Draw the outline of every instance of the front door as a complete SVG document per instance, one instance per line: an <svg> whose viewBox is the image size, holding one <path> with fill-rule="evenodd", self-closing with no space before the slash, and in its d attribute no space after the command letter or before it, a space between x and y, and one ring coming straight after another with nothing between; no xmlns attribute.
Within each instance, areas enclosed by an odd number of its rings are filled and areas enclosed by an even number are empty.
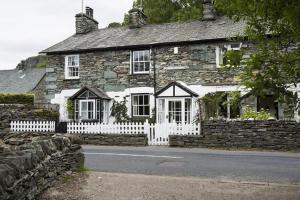
<svg viewBox="0 0 300 200"><path fill-rule="evenodd" d="M95 119L95 101L93 100L81 100L80 103L80 119L84 120L88 120Z"/></svg>
<svg viewBox="0 0 300 200"><path fill-rule="evenodd" d="M182 101L176 100L171 100L169 101L168 102L169 119L169 123L175 122L178 123L182 123Z"/></svg>

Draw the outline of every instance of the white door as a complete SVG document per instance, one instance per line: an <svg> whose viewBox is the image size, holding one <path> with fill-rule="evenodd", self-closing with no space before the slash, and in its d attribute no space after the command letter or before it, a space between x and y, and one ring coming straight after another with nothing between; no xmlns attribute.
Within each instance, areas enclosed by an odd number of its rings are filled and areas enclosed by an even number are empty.
<svg viewBox="0 0 300 200"><path fill-rule="evenodd" d="M93 100L81 100L80 103L80 119L82 120L86 120L95 119L95 101Z"/></svg>

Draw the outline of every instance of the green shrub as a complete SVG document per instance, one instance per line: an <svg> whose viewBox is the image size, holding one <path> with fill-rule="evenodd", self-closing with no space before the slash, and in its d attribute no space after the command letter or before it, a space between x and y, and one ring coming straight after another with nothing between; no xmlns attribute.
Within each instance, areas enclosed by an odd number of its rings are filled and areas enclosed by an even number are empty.
<svg viewBox="0 0 300 200"><path fill-rule="evenodd" d="M0 96L0 104L28 104L33 105L34 103L34 95L32 94L9 94L1 93Z"/></svg>
<svg viewBox="0 0 300 200"><path fill-rule="evenodd" d="M272 115L268 112L264 110L263 109L259 112L254 111L253 109L247 106L244 110L242 115L241 118L244 119L251 119L260 120L264 120L272 118Z"/></svg>
<svg viewBox="0 0 300 200"><path fill-rule="evenodd" d="M45 120L54 121L58 121L59 117L59 112L45 109L35 109L33 115L34 113L34 117L41 118Z"/></svg>

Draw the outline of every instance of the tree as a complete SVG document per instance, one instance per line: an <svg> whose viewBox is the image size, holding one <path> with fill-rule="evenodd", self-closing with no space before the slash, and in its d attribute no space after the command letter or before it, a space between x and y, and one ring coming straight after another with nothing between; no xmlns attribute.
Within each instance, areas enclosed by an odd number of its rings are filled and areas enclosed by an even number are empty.
<svg viewBox="0 0 300 200"><path fill-rule="evenodd" d="M296 106L296 100L298 101L293 93L289 92L290 89L296 87L300 79L300 2L299 0L215 0L215 4L218 11L237 21L244 20L247 24L245 35L247 39L255 44L256 51L248 58L243 58L240 66L241 70L240 78L243 85L252 90L252 93L259 96L263 96L267 93L271 92L277 99L281 101L293 99ZM227 55L229 60L236 60L233 54Z"/></svg>
<svg viewBox="0 0 300 200"><path fill-rule="evenodd" d="M108 27L109 28L113 28L120 27L123 25L121 23L117 22L113 22L109 24Z"/></svg>
<svg viewBox="0 0 300 200"><path fill-rule="evenodd" d="M148 18L148 23L152 24L169 23L169 22L184 21L196 19L201 19L203 7L202 6L202 0L158 0L160 1L154 0L135 0L132 7L143 8ZM125 15L123 24L125 25L128 24L128 15Z"/></svg>

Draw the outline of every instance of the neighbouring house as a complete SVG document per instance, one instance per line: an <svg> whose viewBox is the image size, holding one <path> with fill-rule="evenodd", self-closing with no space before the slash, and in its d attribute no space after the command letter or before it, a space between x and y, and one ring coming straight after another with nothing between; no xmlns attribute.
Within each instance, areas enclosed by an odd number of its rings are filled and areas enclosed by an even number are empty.
<svg viewBox="0 0 300 200"><path fill-rule="evenodd" d="M16 68L11 70L0 70L0 93L9 93L13 94L26 93L30 93L34 94L34 103L37 105L45 103L45 98L46 82L45 80L46 70L45 66L38 66L46 61L46 56L39 56L31 57L25 60L20 62Z"/></svg>
<svg viewBox="0 0 300 200"><path fill-rule="evenodd" d="M239 85L236 70L224 70L221 66L226 64L225 52L229 50L238 51L242 48L248 51L248 57L254 49L254 45L246 41L229 40L244 32L246 25L242 22L234 22L223 16L217 16L210 1L204 1L204 17L200 20L153 25L147 24L147 18L141 9L135 8L129 11L129 27L122 27L98 29L98 23L93 16L93 9L86 7L86 13L80 13L76 15L76 33L72 36L61 42L41 52L48 56L48 64L46 68L46 91L45 102L60 105L60 121L79 120L94 120L102 122L110 122L114 120L110 114L113 101L121 101L125 99L129 117L135 119L155 117L158 123L167 122L190 123L194 121L199 111L198 99L212 92L222 92L239 91L243 97L249 92ZM284 106L273 100L272 96L262 99L250 95L243 99L241 106L251 106L256 110L262 108L269 109L273 116L279 119L285 118ZM73 119L70 119L67 106L68 100L74 103ZM227 111L230 117L230 107Z"/></svg>

